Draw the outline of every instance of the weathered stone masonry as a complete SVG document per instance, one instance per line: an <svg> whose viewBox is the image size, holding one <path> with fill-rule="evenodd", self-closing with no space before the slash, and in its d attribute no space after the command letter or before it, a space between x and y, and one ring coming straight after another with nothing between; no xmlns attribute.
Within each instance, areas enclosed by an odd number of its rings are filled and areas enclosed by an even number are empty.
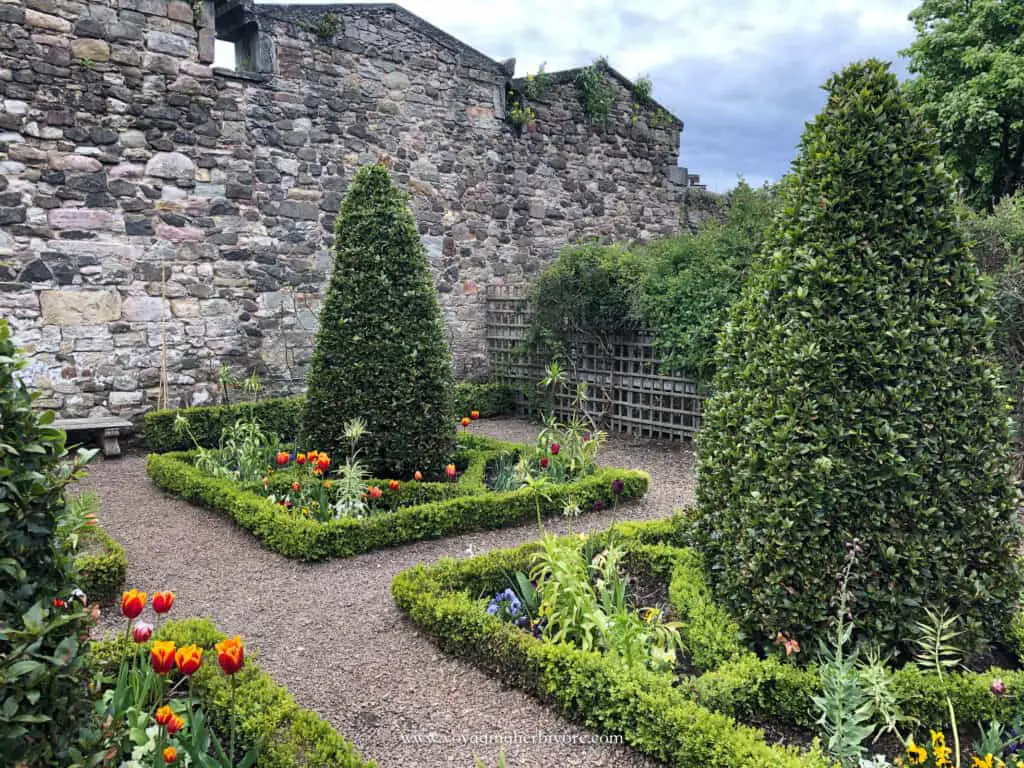
<svg viewBox="0 0 1024 768"><path fill-rule="evenodd" d="M459 375L471 376L485 369L484 287L491 282L524 280L568 242L584 238L643 239L678 228L693 178L677 166L680 123L673 117L660 129L647 127L654 104L633 122L630 84L609 71L616 94L616 114L604 130L589 124L574 95L571 73L560 78L536 107L537 129L520 134L503 119L513 64L495 62L394 5L254 6L242 0L209 0L195 8L183 0L0 0L0 309L31 356L25 378L45 394L40 404L70 416L113 413L133 416L155 405L162 371L166 369L171 405L209 402L221 362L241 373L257 368L278 392L300 390L317 320L319 297L329 271L332 226L348 181L360 166L387 152L398 181L407 188L434 271ZM236 42L240 71L212 69L214 36Z"/></svg>

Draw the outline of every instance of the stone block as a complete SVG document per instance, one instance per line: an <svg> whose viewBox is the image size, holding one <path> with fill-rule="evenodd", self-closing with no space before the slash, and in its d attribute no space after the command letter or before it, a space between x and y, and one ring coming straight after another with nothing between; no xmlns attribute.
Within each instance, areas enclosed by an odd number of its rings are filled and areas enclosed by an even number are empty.
<svg viewBox="0 0 1024 768"><path fill-rule="evenodd" d="M71 55L76 59L87 59L93 62L105 62L110 60L110 46L106 41L98 39L84 38L81 38L71 41Z"/></svg>
<svg viewBox="0 0 1024 768"><path fill-rule="evenodd" d="M191 58L193 49L191 41L181 36L155 30L150 30L145 33L145 42L147 49L158 53L162 53L183 58ZM163 5L163 0L153 0L161 5Z"/></svg>
<svg viewBox="0 0 1024 768"><path fill-rule="evenodd" d="M124 223L123 214L119 211L85 208L61 208L48 211L47 218L50 226L57 229L96 230L106 230L120 232L124 232Z"/></svg>
<svg viewBox="0 0 1024 768"><path fill-rule="evenodd" d="M26 9L24 16L24 23L29 26L62 34L70 33L72 26L70 22L62 18L30 9Z"/></svg>
<svg viewBox="0 0 1024 768"><path fill-rule="evenodd" d="M171 318L171 304L158 297L142 296L129 296L124 299L122 309L122 316L125 321L132 322L160 322L163 317Z"/></svg>
<svg viewBox="0 0 1024 768"><path fill-rule="evenodd" d="M158 152L146 163L145 172L147 176L166 179L194 179L195 173L195 164L189 157L179 152Z"/></svg>
<svg viewBox="0 0 1024 768"><path fill-rule="evenodd" d="M115 291L98 290L68 291L40 291L40 301L44 324L73 327L110 322L120 318L122 307L120 294Z"/></svg>

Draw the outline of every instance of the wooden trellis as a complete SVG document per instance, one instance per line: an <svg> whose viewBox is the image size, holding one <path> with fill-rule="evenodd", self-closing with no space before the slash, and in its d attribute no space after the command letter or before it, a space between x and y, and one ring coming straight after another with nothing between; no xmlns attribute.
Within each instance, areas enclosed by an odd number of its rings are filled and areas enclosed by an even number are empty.
<svg viewBox="0 0 1024 768"><path fill-rule="evenodd" d="M697 382L686 378L657 374L659 361L654 351L651 334L638 332L625 336L615 336L606 343L582 339L572 346L569 369L571 389L580 381L588 383L590 409L607 429L645 438L690 440L699 429L701 421L701 397ZM487 296L487 346L490 365L496 376L516 388L518 405L522 411L531 406L523 392L532 392L544 374L545 360L534 350L526 350L523 344L530 322L525 285L488 285ZM563 393L553 405L562 416L567 414L571 395Z"/></svg>

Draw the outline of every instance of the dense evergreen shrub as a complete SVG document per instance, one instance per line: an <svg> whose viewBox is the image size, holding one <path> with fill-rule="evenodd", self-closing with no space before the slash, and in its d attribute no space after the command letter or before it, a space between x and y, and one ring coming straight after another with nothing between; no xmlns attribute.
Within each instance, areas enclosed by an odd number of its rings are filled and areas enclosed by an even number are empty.
<svg viewBox="0 0 1024 768"><path fill-rule="evenodd" d="M761 247L778 204L777 191L769 187L754 189L742 181L729 194L724 219L709 218L701 222L695 234L686 233L653 242L645 247L647 268L639 295L640 314L647 328L653 332L664 372L681 372L704 382L709 382L714 372L714 349L729 307L738 298L752 260Z"/></svg>
<svg viewBox="0 0 1024 768"><path fill-rule="evenodd" d="M56 532L64 510L64 487L76 477L80 459L69 459L63 431L48 426L54 415L32 410L33 396L15 374L22 366L5 321L0 320L0 705L0 752L6 765L63 766L71 764L80 730L89 724L92 707L86 688L87 620L82 604L72 598L74 569L70 553Z"/></svg>
<svg viewBox="0 0 1024 768"><path fill-rule="evenodd" d="M369 433L361 442L361 457L377 475L409 476L416 470L438 469L445 464L453 445L455 420L451 360L445 340L443 323L425 251L404 195L395 187L385 166L377 164L362 168L353 179L336 223L333 273L321 314L317 341L310 368L303 421L304 438L309 447L339 455L349 449L343 433L344 422L358 416L366 421Z"/></svg>
<svg viewBox="0 0 1024 768"><path fill-rule="evenodd" d="M994 355L988 297L952 206L953 183L941 166L935 140L904 101L886 64L871 61L853 65L829 81L827 107L805 131L792 180L783 191L783 212L722 335L718 370L700 438L698 502L694 532L716 596L758 646L784 632L805 644L827 627L847 543L858 537L864 550L851 579L853 619L858 629L885 647L910 637L925 605L962 616L966 645L1006 628L1020 589L1014 556L1020 542L1010 471L1007 408Z"/></svg>

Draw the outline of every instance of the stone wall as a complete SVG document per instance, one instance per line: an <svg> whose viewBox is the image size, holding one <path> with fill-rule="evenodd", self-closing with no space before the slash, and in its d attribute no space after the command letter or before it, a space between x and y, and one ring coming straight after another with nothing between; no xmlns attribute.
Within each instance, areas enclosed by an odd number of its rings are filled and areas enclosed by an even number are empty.
<svg viewBox="0 0 1024 768"><path fill-rule="evenodd" d="M164 370L171 405L210 402L222 363L241 374L257 369L273 391L299 391L315 334L320 294L328 274L333 223L348 181L360 166L388 153L397 180L409 193L440 292L458 376L470 377L485 371L485 286L493 282L528 280L569 241L587 238L644 239L678 229L687 197L693 178L677 165L680 122L661 113L655 129L647 124L657 105L645 106L636 121L630 84L611 71L605 75L616 92L616 112L606 129L591 125L579 106L569 75L560 77L538 103L535 130L518 131L504 119L512 66L493 61L396 6L254 6L240 0L218 0L194 7L182 0L0 0L0 310L31 357L25 378L45 394L40 404L70 415L115 413L134 416L156 404ZM214 35L235 41L244 72L212 68Z"/></svg>

